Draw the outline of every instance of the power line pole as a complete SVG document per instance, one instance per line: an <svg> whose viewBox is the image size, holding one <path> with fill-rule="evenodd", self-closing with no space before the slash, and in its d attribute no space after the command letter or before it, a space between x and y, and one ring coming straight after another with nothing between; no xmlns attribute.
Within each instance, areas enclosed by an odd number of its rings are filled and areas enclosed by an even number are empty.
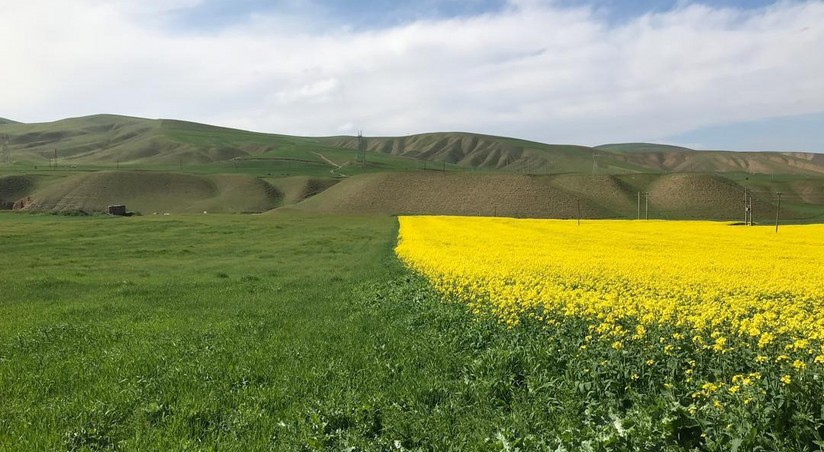
<svg viewBox="0 0 824 452"><path fill-rule="evenodd" d="M778 198L776 214L775 232L778 233L779 227L780 215L781 197L782 193L781 192L777 192L777 196Z"/></svg>
<svg viewBox="0 0 824 452"><path fill-rule="evenodd" d="M641 192L637 192L637 220L640 220L641 206Z"/></svg>
<svg viewBox="0 0 824 452"><path fill-rule="evenodd" d="M357 154L357 163L363 166L366 164L366 156L367 144L366 139L363 135L362 131L359 130L357 138L357 147L358 145Z"/></svg>
<svg viewBox="0 0 824 452"><path fill-rule="evenodd" d="M581 216L580 198L576 198L577 204L577 225L580 226Z"/></svg>
<svg viewBox="0 0 824 452"><path fill-rule="evenodd" d="M649 218L649 205L648 200L649 196L649 192L644 192L645 198L645 220L648 220Z"/></svg>
<svg viewBox="0 0 824 452"><path fill-rule="evenodd" d="M744 220L744 224L748 226L753 226L752 213L752 197L751 192L746 187L744 190L744 212L745 216Z"/></svg>

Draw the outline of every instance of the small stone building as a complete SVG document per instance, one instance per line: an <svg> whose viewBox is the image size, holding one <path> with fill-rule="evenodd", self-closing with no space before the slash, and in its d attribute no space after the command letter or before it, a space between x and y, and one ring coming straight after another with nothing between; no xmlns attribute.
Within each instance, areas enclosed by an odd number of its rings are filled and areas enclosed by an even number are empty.
<svg viewBox="0 0 824 452"><path fill-rule="evenodd" d="M124 205L111 205L107 207L106 213L110 215L122 216L126 216L127 214L126 206Z"/></svg>

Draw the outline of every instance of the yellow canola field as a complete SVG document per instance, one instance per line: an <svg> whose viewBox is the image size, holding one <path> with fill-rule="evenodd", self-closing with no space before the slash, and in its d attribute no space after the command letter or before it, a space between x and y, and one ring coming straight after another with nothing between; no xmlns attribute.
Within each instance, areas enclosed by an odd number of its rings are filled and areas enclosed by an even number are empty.
<svg viewBox="0 0 824 452"><path fill-rule="evenodd" d="M592 220L577 226L575 221L464 217L401 217L397 255L410 267L427 277L441 293L468 303L476 313L489 311L513 326L529 314L551 323L570 316L589 319L593 335L613 341L617 349L623 341L642 338L650 327L670 326L678 334L693 334L697 345L720 352L742 343L763 353L808 357L804 360L824 364L824 225L782 226L779 233L767 226L733 226L720 222Z"/></svg>

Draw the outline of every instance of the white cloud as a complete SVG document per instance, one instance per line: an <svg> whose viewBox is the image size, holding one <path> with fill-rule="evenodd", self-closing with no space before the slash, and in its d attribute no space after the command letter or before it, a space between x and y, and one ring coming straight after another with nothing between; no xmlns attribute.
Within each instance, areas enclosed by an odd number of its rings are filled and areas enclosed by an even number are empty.
<svg viewBox="0 0 824 452"><path fill-rule="evenodd" d="M747 12L690 5L662 14L650 14L623 24L609 25L587 8L563 9L549 1L519 0L502 12L461 19L426 19L388 29L360 31L342 26L318 33L318 27L304 26L312 20L257 15L248 22L212 32L182 32L162 27L169 12L196 4L197 0L162 2L79 0L5 0L0 8L0 116L27 121L48 120L101 112L184 119L279 133L324 135L362 128L369 135L402 134L443 130L463 130L519 136L549 142L601 143L611 141L654 140L707 125L824 111L824 2L779 3L769 8Z"/></svg>
<svg viewBox="0 0 824 452"><path fill-rule="evenodd" d="M298 88L289 90L283 90L276 93L276 97L279 102L283 104L291 104L303 102L319 104L330 102L332 96L339 86L338 80L334 78L327 78L318 81L303 85Z"/></svg>

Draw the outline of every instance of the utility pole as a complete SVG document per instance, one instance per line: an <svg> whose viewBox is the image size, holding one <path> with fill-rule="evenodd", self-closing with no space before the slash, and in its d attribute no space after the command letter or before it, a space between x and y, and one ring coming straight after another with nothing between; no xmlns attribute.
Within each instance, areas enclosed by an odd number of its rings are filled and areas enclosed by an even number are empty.
<svg viewBox="0 0 824 452"><path fill-rule="evenodd" d="M358 145L357 154L357 162L363 167L366 163L366 154L367 144L366 139L363 135L362 131L359 131L357 138L357 147Z"/></svg>
<svg viewBox="0 0 824 452"><path fill-rule="evenodd" d="M577 225L580 226L581 216L580 198L576 198L577 204Z"/></svg>
<svg viewBox="0 0 824 452"><path fill-rule="evenodd" d="M599 154L597 153L593 153L592 155L593 159L593 163L592 174L597 174L598 168L598 162Z"/></svg>
<svg viewBox="0 0 824 452"><path fill-rule="evenodd" d="M649 205L648 200L649 196L649 192L645 192L645 220L648 220L649 218L649 208L648 210Z"/></svg>
<svg viewBox="0 0 824 452"><path fill-rule="evenodd" d="M775 232L778 233L779 227L780 215L781 197L782 193L781 192L777 192L777 196L778 198L776 214Z"/></svg>
<svg viewBox="0 0 824 452"><path fill-rule="evenodd" d="M746 187L744 190L744 214L745 212L744 224L748 226L753 226L752 213L752 198L751 191L748 191Z"/></svg>
<svg viewBox="0 0 824 452"><path fill-rule="evenodd" d="M637 192L637 220L640 220L641 206L641 192Z"/></svg>

